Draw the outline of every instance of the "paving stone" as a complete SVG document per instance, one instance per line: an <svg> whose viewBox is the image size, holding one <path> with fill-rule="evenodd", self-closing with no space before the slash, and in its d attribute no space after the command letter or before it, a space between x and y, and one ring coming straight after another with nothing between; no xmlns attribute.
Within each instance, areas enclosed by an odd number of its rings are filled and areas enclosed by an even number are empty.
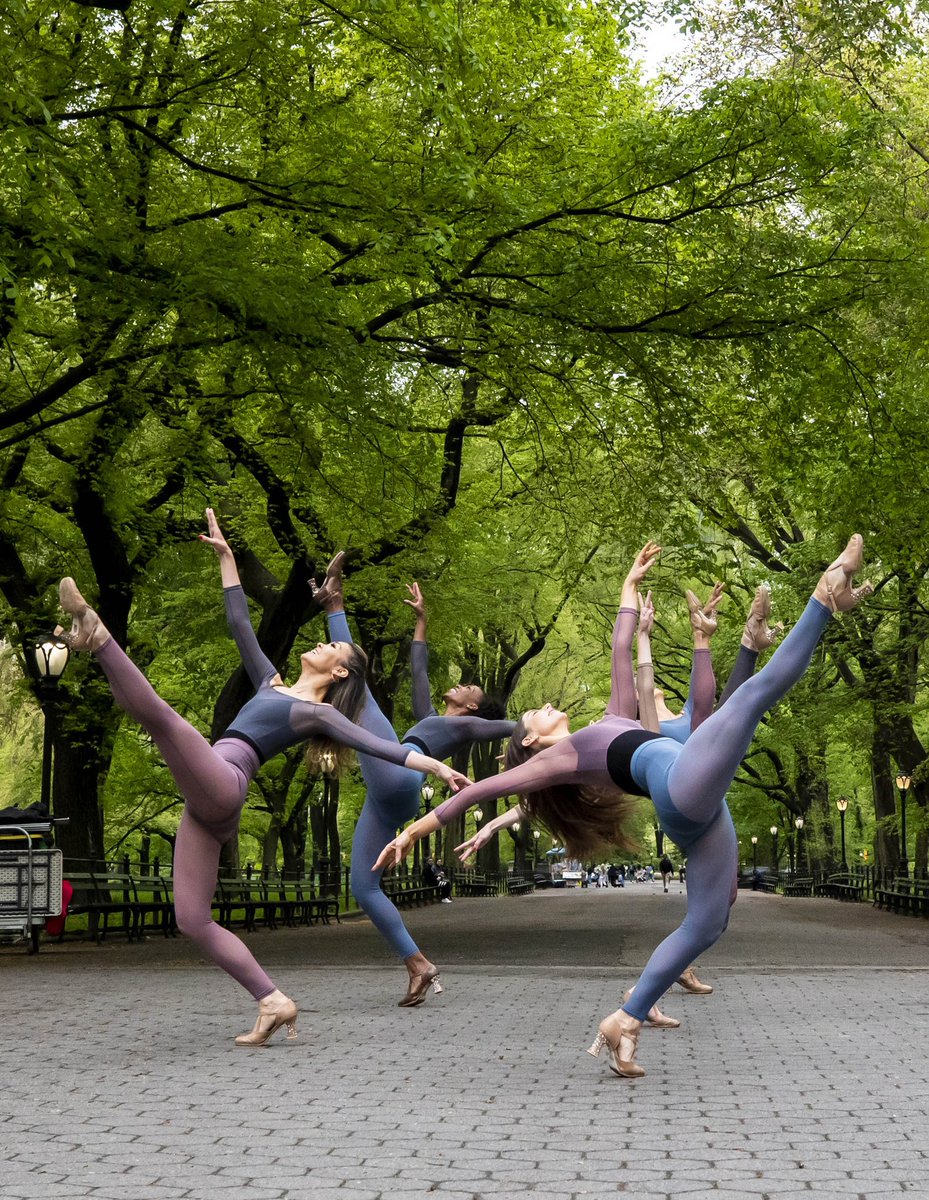
<svg viewBox="0 0 929 1200"><path fill-rule="evenodd" d="M0 1027L5 1099L0 1119L2 1200L470 1200L633 1196L638 1200L718 1200L722 1194L767 1200L879 1200L896 1195L929 1196L929 1104L923 1070L929 1058L929 927L859 906L741 895L728 934L699 967L718 987L711 998L669 993L662 1005L684 1022L679 1031L645 1031L638 1053L649 1074L639 1081L621 1080L583 1053L597 1022L635 978L649 949L674 926L660 900L645 887L616 894L540 894L515 900L464 901L409 913L411 928L442 966L448 992L414 1011L395 1008L403 980L368 924L250 935L246 938L283 986L304 1001L299 1042L244 1054L229 1039L251 1025L250 1000L183 941L46 947L36 959L0 948L0 1011L14 1011L19 996L50 1012L67 992L69 1018L23 1041L9 1024ZM908 1020L872 1038L889 997ZM99 996L120 995L118 1010L101 1009Z"/></svg>

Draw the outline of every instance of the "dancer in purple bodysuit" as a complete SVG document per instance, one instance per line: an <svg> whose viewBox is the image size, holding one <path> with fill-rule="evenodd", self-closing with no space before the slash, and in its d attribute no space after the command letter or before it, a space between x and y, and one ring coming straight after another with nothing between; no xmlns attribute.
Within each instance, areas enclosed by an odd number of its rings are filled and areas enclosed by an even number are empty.
<svg viewBox="0 0 929 1200"><path fill-rule="evenodd" d="M871 586L854 589L852 579L861 564L862 539L854 534L840 557L824 572L802 616L763 669L747 681L683 743L646 731L635 718L636 698L629 651L637 616L637 586L657 557L658 547L651 542L641 551L624 584L613 640L613 689L604 718L572 734L565 714L548 705L525 713L509 743L507 771L469 787L411 826L384 848L377 865L401 861L416 839L432 832L472 805L515 793L526 812L541 819L578 857L599 843L622 844L626 792L652 798L662 828L688 855L688 912L683 924L655 949L628 1002L601 1022L591 1053L608 1048L613 1072L634 1078L646 1072L635 1060L639 1033L651 1007L694 959L717 940L727 924L737 862L737 838L724 798L761 718L802 676L833 613L852 608Z"/></svg>
<svg viewBox="0 0 929 1200"><path fill-rule="evenodd" d="M363 708L366 657L359 647L339 642L321 643L301 656L301 675L293 687L285 687L279 673L258 645L232 553L221 533L211 508L207 510L209 534L200 536L219 556L227 618L255 692L214 746L158 696L145 677L121 650L69 577L60 584L61 606L73 619L71 631L64 636L74 650L91 650L102 666L117 704L153 737L186 803L177 834L174 861L174 893L177 924L210 958L248 990L260 1005L253 1032L236 1038L237 1046L262 1045L283 1024L295 1038L296 1004L278 990L241 940L212 920L211 904L217 881L221 846L235 834L250 782L264 761L293 744L309 739L311 749L324 752L349 747L416 770L438 775L455 790L465 777L418 751L372 736L354 723Z"/></svg>

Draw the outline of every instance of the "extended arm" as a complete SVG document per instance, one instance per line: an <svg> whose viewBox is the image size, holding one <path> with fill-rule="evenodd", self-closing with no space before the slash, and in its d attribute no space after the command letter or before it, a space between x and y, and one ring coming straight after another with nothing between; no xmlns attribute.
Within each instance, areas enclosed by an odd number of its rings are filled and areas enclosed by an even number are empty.
<svg viewBox="0 0 929 1200"><path fill-rule="evenodd" d="M650 590L641 605L637 635L637 659L636 686L638 701L639 721L647 731L659 733L660 728L654 691L655 677L651 651L650 636L654 621L654 606Z"/></svg>
<svg viewBox="0 0 929 1200"><path fill-rule="evenodd" d="M426 635L426 613L424 600L418 581L406 587L411 596L403 601L414 610L416 619L410 657L412 688L412 708L415 721L419 722L429 716L437 715L437 711L432 703L428 667L428 645Z"/></svg>
<svg viewBox="0 0 929 1200"><path fill-rule="evenodd" d="M485 845L489 843L498 832L505 828L511 828L525 819L525 814L519 804L483 825L474 836L455 848L462 864Z"/></svg>
<svg viewBox="0 0 929 1200"><path fill-rule="evenodd" d="M377 737L353 722L330 705L304 702L296 709L292 718L292 729L302 737L325 737L358 751L424 773L437 776L455 792L470 782L467 777L432 758L395 742Z"/></svg>
<svg viewBox="0 0 929 1200"><path fill-rule="evenodd" d="M606 710L606 714L636 719L637 701L632 664L632 641L638 619L638 585L657 559L661 547L650 540L637 555L634 563L623 584L620 606L614 625L612 643L611 672L612 683L610 700Z"/></svg>
<svg viewBox="0 0 929 1200"><path fill-rule="evenodd" d="M413 823L384 848L373 869L397 865L409 852L414 842L436 831L473 805L512 794L522 796L561 783L569 783L577 778L577 753L570 744L570 738L538 753L528 761L499 774L470 785L438 806L435 810Z"/></svg>
<svg viewBox="0 0 929 1200"><path fill-rule="evenodd" d="M241 586L237 568L233 554L221 531L212 508L206 508L208 534L200 534L200 540L213 548L219 560L227 621L249 678L256 688L277 674L277 670L261 649L253 628L246 598Z"/></svg>
<svg viewBox="0 0 929 1200"><path fill-rule="evenodd" d="M466 716L448 717L449 731L454 731L459 745L471 742L485 742L509 737L512 733L516 726L516 722L508 720L491 720L478 717Z"/></svg>

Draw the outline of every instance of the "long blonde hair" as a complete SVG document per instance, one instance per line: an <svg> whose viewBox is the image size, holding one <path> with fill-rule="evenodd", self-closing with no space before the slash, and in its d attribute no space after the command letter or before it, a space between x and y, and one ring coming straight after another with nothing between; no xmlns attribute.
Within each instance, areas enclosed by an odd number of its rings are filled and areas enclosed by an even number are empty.
<svg viewBox="0 0 929 1200"><path fill-rule="evenodd" d="M616 788L569 784L559 784L519 796L520 807L532 819L543 826L563 843L569 855L581 859L595 857L599 851L615 846L634 852L639 846L627 829L630 817L639 801ZM504 770L521 764L538 752L539 747L522 745L528 733L523 716L517 723L508 743L504 759Z"/></svg>

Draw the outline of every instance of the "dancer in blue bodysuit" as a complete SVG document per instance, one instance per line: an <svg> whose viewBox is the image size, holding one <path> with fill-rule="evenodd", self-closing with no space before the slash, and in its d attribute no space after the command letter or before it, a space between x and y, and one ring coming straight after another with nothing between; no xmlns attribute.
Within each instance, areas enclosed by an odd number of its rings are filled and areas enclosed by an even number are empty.
<svg viewBox="0 0 929 1200"><path fill-rule="evenodd" d="M423 954L407 930L398 909L380 887L381 873L371 869L384 843L419 812L423 774L363 753L358 756L367 794L352 840L351 887L357 902L408 969L408 990L398 1003L402 1007L416 1007L427 999L430 985L435 993L443 991L438 968ZM417 583L409 588L417 621L411 655L414 715L421 718L401 739L404 751L419 750L431 759L444 759L472 741L487 741L508 737L515 726L515 722L490 719L493 711L478 685L460 685L446 694L446 715L440 716L432 706L428 678L428 648L425 638L425 607ZM330 637L336 642L353 642L344 610L341 573L345 555L340 553L330 564L323 584L313 594L327 614ZM379 739L400 743L390 722L379 708L369 688L365 690L366 702L358 720L362 728Z"/></svg>
<svg viewBox="0 0 929 1200"><path fill-rule="evenodd" d="M415 840L443 825L471 805L512 794L520 796L521 807L547 825L574 852L583 856L591 845L622 842L627 793L651 796L663 831L688 853L688 913L683 923L654 951L629 1001L601 1022L591 1053L609 1048L611 1070L631 1078L645 1073L635 1060L640 1029L651 1008L691 961L716 941L727 924L738 853L737 838L724 798L761 718L802 676L833 613L852 608L871 586L854 589L852 580L861 563L862 539L854 534L842 554L824 573L798 622L762 670L747 681L682 744L645 730L635 718L636 696L629 654L637 616L637 586L657 557L659 548L651 542L641 551L625 582L614 632L611 698L603 719L572 734L565 715L549 705L523 714L507 750L508 769L498 776L469 786L387 844L375 867L402 860Z"/></svg>

